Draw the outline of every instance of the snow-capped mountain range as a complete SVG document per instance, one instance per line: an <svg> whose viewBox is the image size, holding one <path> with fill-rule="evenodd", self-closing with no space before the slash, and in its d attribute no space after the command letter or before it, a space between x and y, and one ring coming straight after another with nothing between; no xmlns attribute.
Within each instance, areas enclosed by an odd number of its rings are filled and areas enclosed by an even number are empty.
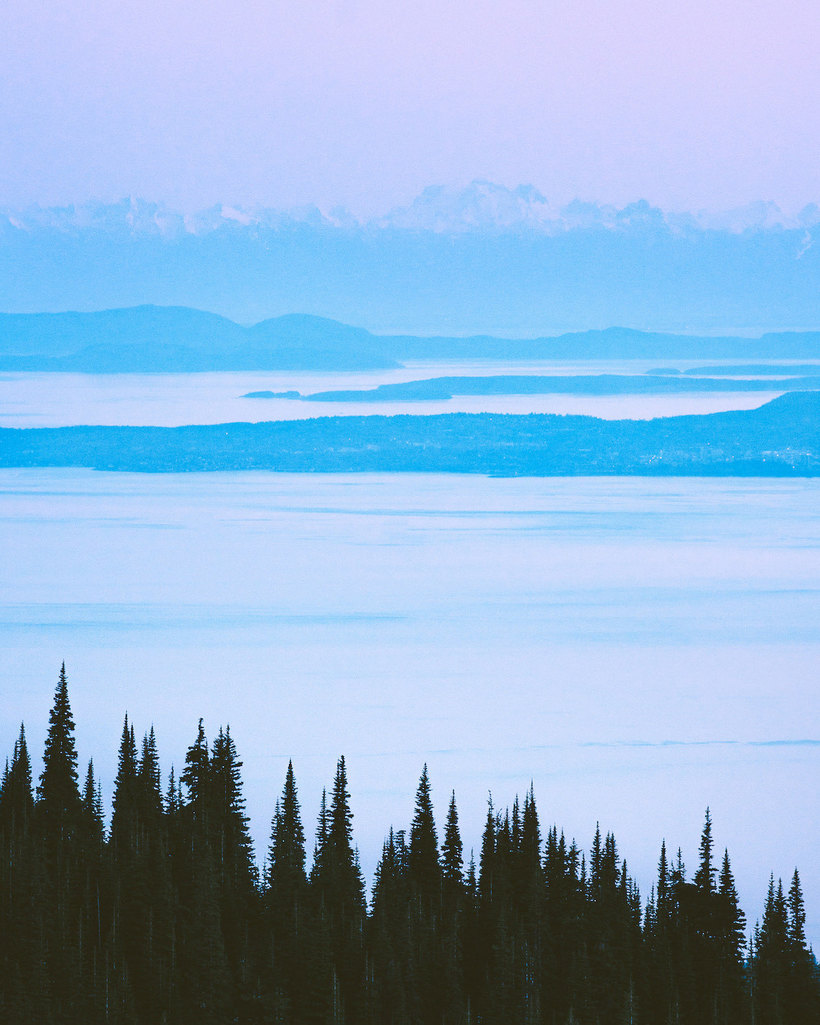
<svg viewBox="0 0 820 1025"><path fill-rule="evenodd" d="M296 227L373 231L398 230L446 234L531 232L551 236L579 230L633 231L648 230L684 234L712 231L740 234L747 232L810 230L820 225L820 206L812 202L796 214L787 214L773 202L761 201L726 211L669 212L641 200L623 207L576 200L558 207L530 184L511 188L477 179L465 187L436 185L426 188L408 205L395 207L382 216L362 221L340 207L325 212L314 205L288 209L218 205L194 214L182 214L162 204L131 197L112 204L93 202L63 207L30 207L23 210L0 210L0 236L16 232L105 233L111 235L176 239L187 236L204 236L223 230L262 232L286 230Z"/></svg>
<svg viewBox="0 0 820 1025"><path fill-rule="evenodd" d="M519 337L621 325L648 330L731 334L820 327L820 208L813 204L792 215L765 201L727 212L666 212L642 200L623 207L580 201L557 207L531 185L510 188L478 180L465 187L428 187L410 203L364 221L345 211L305 207L288 211L221 205L190 216L142 199L0 212L0 310L11 312L95 310L151 304L206 309L246 324L293 312L329 317L385 334L490 334Z"/></svg>

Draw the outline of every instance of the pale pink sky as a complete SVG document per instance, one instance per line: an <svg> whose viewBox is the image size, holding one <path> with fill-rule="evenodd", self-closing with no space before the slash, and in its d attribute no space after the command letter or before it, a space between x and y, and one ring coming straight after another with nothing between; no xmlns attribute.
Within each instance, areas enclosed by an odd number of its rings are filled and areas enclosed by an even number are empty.
<svg viewBox="0 0 820 1025"><path fill-rule="evenodd" d="M454 0L107 0L5 0L0 11L0 205L48 204L139 195L189 210L223 202L288 206L311 202L370 214L407 200L429 183L463 183L479 176L506 184L532 183L555 202L584 198L623 203L642 197L668 208L723 208L763 198L793 210L820 197L820 11L815 0L565 0L558 2Z"/></svg>

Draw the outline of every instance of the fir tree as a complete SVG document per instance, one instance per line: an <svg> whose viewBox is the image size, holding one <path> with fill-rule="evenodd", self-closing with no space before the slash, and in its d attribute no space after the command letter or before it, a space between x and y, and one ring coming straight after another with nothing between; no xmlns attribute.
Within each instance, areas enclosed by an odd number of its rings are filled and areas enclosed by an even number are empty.
<svg viewBox="0 0 820 1025"><path fill-rule="evenodd" d="M320 810L317 820L312 867L310 876L311 882L319 883L324 873L325 864L330 824L330 819L327 801L327 791L323 788L320 804Z"/></svg>
<svg viewBox="0 0 820 1025"><path fill-rule="evenodd" d="M799 873L795 868L786 900L787 920L788 965L783 994L784 1016L788 1022L800 1023L820 1020L820 976L813 956L807 947L805 929L806 915Z"/></svg>
<svg viewBox="0 0 820 1025"><path fill-rule="evenodd" d="M89 761L82 794L82 808L84 827L91 843L98 847L104 841L105 830L101 791L99 785L95 779L93 759Z"/></svg>
<svg viewBox="0 0 820 1025"><path fill-rule="evenodd" d="M306 937L312 926L307 905L307 878L305 870L305 838L292 762L289 762L281 798L277 800L268 855L266 905L271 946L271 959L265 968L269 1003L276 1008L288 1007L292 1020L298 1020L306 1014L304 995L307 982L303 974L309 951Z"/></svg>
<svg viewBox="0 0 820 1025"><path fill-rule="evenodd" d="M790 960L788 935L789 927L787 908L781 880L775 888L774 875L770 877L762 922L755 943L755 1013L759 1021L771 1022L777 1025L784 1020Z"/></svg>
<svg viewBox="0 0 820 1025"><path fill-rule="evenodd" d="M741 1018L745 1008L743 955L745 944L745 917L739 906L738 896L727 850L725 850L719 875L715 919L717 974L715 1008L715 1016L720 1025L732 1025Z"/></svg>
<svg viewBox="0 0 820 1025"><path fill-rule="evenodd" d="M314 880L320 902L322 918L326 924L331 957L330 986L330 1005L335 1022L353 1025L362 1013L364 973L364 887L352 839L352 819L345 761L342 755L337 764L329 809L323 808L320 818L316 868Z"/></svg>
<svg viewBox="0 0 820 1025"><path fill-rule="evenodd" d="M187 790L187 804L190 806L193 818L203 819L207 817L210 775L210 757L202 718L198 724L198 730L196 739L186 753L185 766L180 778L180 782Z"/></svg>
<svg viewBox="0 0 820 1025"><path fill-rule="evenodd" d="M728 851L725 849L718 882L718 891L722 904L722 913L719 934L724 954L737 964L741 962L745 945L745 933L746 925L745 916L739 905L738 895L730 863Z"/></svg>
<svg viewBox="0 0 820 1025"><path fill-rule="evenodd" d="M122 731L118 756L118 769L114 787L111 835L112 844L117 856L125 861L136 851L138 827L137 772L138 764L134 731L126 713Z"/></svg>
<svg viewBox="0 0 820 1025"><path fill-rule="evenodd" d="M45 837L52 843L69 839L77 823L81 801L78 786L77 754L74 736L75 726L69 702L65 664L62 663L53 706L51 710L43 760L43 768L38 789L38 812L43 821Z"/></svg>
<svg viewBox="0 0 820 1025"><path fill-rule="evenodd" d="M788 915L788 928L787 933L788 941L794 955L801 955L806 953L806 941L805 928L806 916L801 884L798 871L795 867L787 899Z"/></svg>
<svg viewBox="0 0 820 1025"><path fill-rule="evenodd" d="M36 807L44 849L44 882L43 901L44 959L51 982L52 1000L67 1016L80 1014L82 967L82 904L85 872L83 861L85 853L79 841L82 821L82 803L78 787L77 754L74 735L75 726L70 707L64 663L61 668L49 721Z"/></svg>
<svg viewBox="0 0 820 1025"><path fill-rule="evenodd" d="M305 868L305 835L301 820L301 814L292 762L289 761L281 800L277 801L269 850L269 869L267 882L269 889L298 893L306 881Z"/></svg>
<svg viewBox="0 0 820 1025"><path fill-rule="evenodd" d="M463 886L463 846L459 828L458 813L456 803L455 791L452 791L450 800L441 852L441 865L443 878L448 892L457 891Z"/></svg>
<svg viewBox="0 0 820 1025"><path fill-rule="evenodd" d="M441 868L439 862L438 845L427 765L425 764L417 787L414 816L410 830L408 866L410 885L420 897L428 901L438 898L441 884Z"/></svg>
<svg viewBox="0 0 820 1025"><path fill-rule="evenodd" d="M223 1021L230 1003L233 983L226 953L222 919L224 868L221 850L218 855L214 845L218 829L214 821L215 799L211 776L211 763L203 722L200 718L195 741L187 750L181 781L188 794L180 810L178 826L175 831L173 857L174 872L173 877L179 905L178 958L172 1020L189 1021L190 1009L197 1008L202 1019L209 1024Z"/></svg>
<svg viewBox="0 0 820 1025"><path fill-rule="evenodd" d="M243 1004L248 1001L251 982L251 937L247 925L255 916L257 896L257 877L242 788L241 771L242 763L238 757L234 741L229 728L219 730L211 752L208 781L211 832L210 843L216 871L223 944L233 986L233 1003Z"/></svg>
<svg viewBox="0 0 820 1025"><path fill-rule="evenodd" d="M155 823L163 812L163 805L161 789L161 774L154 727L152 725L148 734L143 737L141 753L137 772L138 796L141 816L147 821Z"/></svg>
<svg viewBox="0 0 820 1025"><path fill-rule="evenodd" d="M662 843L658 866L657 895L657 923L659 929L665 929L669 927L671 921L673 901L671 881L666 849L665 839Z"/></svg>
<svg viewBox="0 0 820 1025"><path fill-rule="evenodd" d="M713 849L712 824L710 810L707 806L705 820L700 843L700 859L699 866L694 878L694 884L703 894L710 894L714 892L716 870L713 863Z"/></svg>
<svg viewBox="0 0 820 1025"><path fill-rule="evenodd" d="M12 835L27 832L30 826L34 809L34 804L31 763L26 740L25 727L21 724L19 735L15 743L11 765L7 766L0 801L0 807L3 821Z"/></svg>
<svg viewBox="0 0 820 1025"><path fill-rule="evenodd" d="M10 766L7 760L0 799L0 962L0 1019L10 1025L26 1025L30 1022L47 1020L50 1013L49 1000L51 981L47 964L47 929L51 926L48 901L54 893L53 880L46 872L46 863L39 833L35 826L31 765L24 728L21 724Z"/></svg>

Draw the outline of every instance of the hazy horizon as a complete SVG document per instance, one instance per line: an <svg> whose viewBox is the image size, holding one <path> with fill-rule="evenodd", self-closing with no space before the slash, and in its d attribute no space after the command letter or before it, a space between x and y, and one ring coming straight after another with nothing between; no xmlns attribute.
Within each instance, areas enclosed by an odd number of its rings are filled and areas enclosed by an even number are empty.
<svg viewBox="0 0 820 1025"><path fill-rule="evenodd" d="M317 0L281 6L250 0L240 8L224 0L202 5L147 0L131 10L107 1L90 8L81 0L37 5L7 0L0 39L4 86L0 99L0 205L13 207L145 194L184 208L206 208L219 201L287 207L311 203L369 213L407 202L430 181L456 182L484 178L512 184L530 180L557 204L582 194L620 205L640 197L669 208L728 208L766 197L792 210L816 200L820 131L814 111L820 84L815 48L816 6L806 0L748 5L728 0L719 6L700 0L681 8L638 0L585 0L559 9L528 0L507 3L385 4L370 0Z"/></svg>
<svg viewBox="0 0 820 1025"><path fill-rule="evenodd" d="M504 232L525 227L537 230L568 230L591 227L614 228L629 225L629 214L658 215L671 230L711 230L732 232L813 227L820 222L820 187L800 201L782 202L766 194L708 204L657 202L639 192L618 202L600 195L576 193L557 198L533 181L504 182L476 176L427 182L409 194L370 209L358 209L308 196L300 203L278 203L252 199L240 201L228 190L208 204L188 204L150 193L137 193L73 195L52 203L36 197L21 202L0 204L0 215L6 217L13 228L28 229L49 226L88 228L102 226L94 220L94 214L121 212L137 233L150 225L161 234L171 235L176 230L192 234L206 234L226 225L276 228L292 222L347 229L388 227L436 231L478 231L489 228ZM62 219L44 220L37 215L62 215Z"/></svg>

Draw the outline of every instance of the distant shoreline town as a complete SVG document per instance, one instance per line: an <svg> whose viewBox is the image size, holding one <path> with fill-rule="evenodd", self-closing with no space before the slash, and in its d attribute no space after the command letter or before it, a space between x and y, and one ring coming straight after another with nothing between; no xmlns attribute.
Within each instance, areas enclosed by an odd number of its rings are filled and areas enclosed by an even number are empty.
<svg viewBox="0 0 820 1025"><path fill-rule="evenodd" d="M794 391L756 409L638 421L544 414L466 414L324 417L304 420L167 427L120 427L0 428L0 467L83 467L105 470L156 472L263 470L286 472L447 472L515 476L629 475L780 476L820 476L820 393Z"/></svg>

